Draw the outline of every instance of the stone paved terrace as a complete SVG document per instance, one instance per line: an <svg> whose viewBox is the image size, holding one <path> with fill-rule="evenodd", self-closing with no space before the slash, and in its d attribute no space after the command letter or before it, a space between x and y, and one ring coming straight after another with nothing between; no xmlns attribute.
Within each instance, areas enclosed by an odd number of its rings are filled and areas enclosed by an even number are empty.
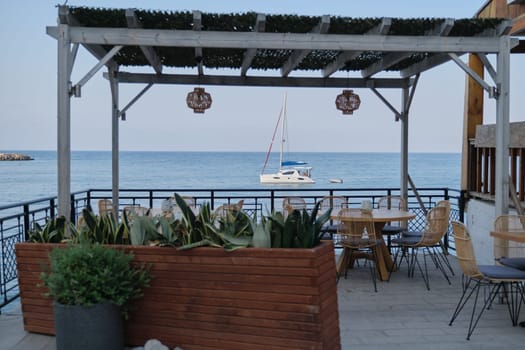
<svg viewBox="0 0 525 350"><path fill-rule="evenodd" d="M402 266L400 271L394 273L390 282L378 282L378 293L374 292L369 270L365 268L350 270L347 279L340 279L338 286L340 327L343 349L423 349L427 350L434 349L444 350L449 349L525 349L525 327L512 327L505 304L495 304L492 309L485 312L469 342L466 338L470 308L465 309L452 327L447 326L461 292L461 274L455 258L451 257L457 275L452 278L452 285L448 285L439 271L430 268L430 291L426 290L420 274L409 280L406 273L406 266ZM3 309L0 318L0 349L29 350L48 350L55 349L54 337L25 333L23 327L19 305L15 303ZM520 321L525 321L525 313L521 313Z"/></svg>

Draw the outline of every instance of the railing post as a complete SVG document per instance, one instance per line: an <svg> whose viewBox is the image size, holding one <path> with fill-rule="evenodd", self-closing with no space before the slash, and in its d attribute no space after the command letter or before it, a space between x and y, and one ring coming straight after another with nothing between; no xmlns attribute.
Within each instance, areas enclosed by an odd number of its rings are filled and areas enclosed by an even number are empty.
<svg viewBox="0 0 525 350"><path fill-rule="evenodd" d="M215 201L215 192L212 190L210 193L210 200L211 210L214 210L215 206L214 199Z"/></svg>
<svg viewBox="0 0 525 350"><path fill-rule="evenodd" d="M275 193L272 189L271 192L271 196L270 194L271 202L271 211L272 213L275 209Z"/></svg>
<svg viewBox="0 0 525 350"><path fill-rule="evenodd" d="M153 191L149 191L149 208L153 208Z"/></svg>
<svg viewBox="0 0 525 350"><path fill-rule="evenodd" d="M27 204L26 203L23 207L23 211L24 231L24 241L28 241L29 239L30 223L29 209L29 205Z"/></svg>
<svg viewBox="0 0 525 350"><path fill-rule="evenodd" d="M76 222L75 217L76 219L76 207L75 198L74 194L71 194L70 201L71 201L70 208L70 221L71 223L75 223Z"/></svg>
<svg viewBox="0 0 525 350"><path fill-rule="evenodd" d="M56 200L52 199L50 201L50 217L53 218L56 216L55 209L55 201Z"/></svg>
<svg viewBox="0 0 525 350"><path fill-rule="evenodd" d="M88 190L86 194L86 198L87 202L86 206L89 211L94 211L92 210L91 201L91 190Z"/></svg>
<svg viewBox="0 0 525 350"><path fill-rule="evenodd" d="M462 222L464 222L464 211L465 211L467 191L466 190L462 190L460 193L460 195L458 200L459 216L459 220Z"/></svg>

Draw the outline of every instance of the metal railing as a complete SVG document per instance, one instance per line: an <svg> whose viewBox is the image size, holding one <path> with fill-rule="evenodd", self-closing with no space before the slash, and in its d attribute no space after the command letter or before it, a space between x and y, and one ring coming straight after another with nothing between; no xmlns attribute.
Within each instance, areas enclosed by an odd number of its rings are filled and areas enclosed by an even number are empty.
<svg viewBox="0 0 525 350"><path fill-rule="evenodd" d="M399 195L399 189L391 188L325 189L291 188L280 188L277 189L120 189L119 194L119 210L130 205L139 205L149 208L160 208L162 201L178 193L183 196L190 196L195 198L198 206L208 202L213 209L223 204L233 204L243 199L243 210L258 217L274 210L282 210L283 199L290 196L300 196L305 199L309 207L313 207L316 202L326 195L346 197L350 207L358 207L363 200L371 200L374 206L381 197ZM57 197L48 197L1 207L0 208L0 308L18 297L18 285L15 252L15 244L26 240L30 231L36 223L42 226L57 214ZM451 203L450 219L463 221L465 198L461 191L447 188L420 188L418 193L426 208L432 208L439 200L448 199ZM70 221L76 222L84 208L93 209L96 213L98 200L111 198L111 189L90 189L71 194L71 206ZM416 214L416 218L409 221L409 231L423 230L425 223L425 214L414 194L410 194L408 200L408 209ZM445 242L447 248L454 249L447 235Z"/></svg>

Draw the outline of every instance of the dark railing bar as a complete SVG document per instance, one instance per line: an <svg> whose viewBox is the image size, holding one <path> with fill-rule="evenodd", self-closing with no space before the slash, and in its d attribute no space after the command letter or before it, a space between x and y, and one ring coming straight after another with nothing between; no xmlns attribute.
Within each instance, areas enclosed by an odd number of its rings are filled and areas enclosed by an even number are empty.
<svg viewBox="0 0 525 350"><path fill-rule="evenodd" d="M271 211L280 210L280 201L287 196L302 195L311 205L326 194L344 196L353 205L359 205L363 199L372 199L374 204L380 196L398 194L400 189L388 188L364 188L354 189L350 188L290 189L257 188L249 189L120 189L121 206L129 205L126 203L141 204L148 203L150 208L155 206L161 200L171 197L176 192L183 194L190 194L197 199L199 204L209 201L212 209L226 201L230 203L241 199L245 200L246 211L253 215L261 215L265 209L269 207ZM9 251L13 246L13 241L24 241L35 222L44 225L47 220L56 216L56 197L45 197L45 198L28 201L0 207L0 241L3 258L14 253ZM463 220L467 192L445 188L420 188L419 191L431 207L437 199L455 199L453 206L453 218ZM71 218L74 223L84 208L92 208L92 202L101 199L111 198L111 189L91 189L71 193ZM11 271L17 268L13 266L16 262L12 259L0 259L0 307L17 298L16 291L17 283L15 275L11 280ZM418 228L424 221L424 215L412 205L414 196L409 194L409 209L414 210L418 218L414 222L414 227ZM455 249L452 243L451 251ZM9 280L5 281L7 273Z"/></svg>

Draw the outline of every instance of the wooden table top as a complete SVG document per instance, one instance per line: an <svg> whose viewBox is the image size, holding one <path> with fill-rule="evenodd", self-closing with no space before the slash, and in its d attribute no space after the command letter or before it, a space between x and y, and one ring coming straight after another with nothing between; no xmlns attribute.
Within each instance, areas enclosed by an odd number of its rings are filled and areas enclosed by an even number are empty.
<svg viewBox="0 0 525 350"><path fill-rule="evenodd" d="M525 243L525 231L515 231L511 232L495 231L491 231L490 234L493 237L518 242Z"/></svg>
<svg viewBox="0 0 525 350"><path fill-rule="evenodd" d="M415 214L409 211L394 209L372 209L372 215L373 221L378 222L384 222L405 220L409 220L415 218L416 216ZM345 217L340 220L355 221L360 221L360 217ZM336 214L331 216L331 220L338 220L341 218Z"/></svg>

